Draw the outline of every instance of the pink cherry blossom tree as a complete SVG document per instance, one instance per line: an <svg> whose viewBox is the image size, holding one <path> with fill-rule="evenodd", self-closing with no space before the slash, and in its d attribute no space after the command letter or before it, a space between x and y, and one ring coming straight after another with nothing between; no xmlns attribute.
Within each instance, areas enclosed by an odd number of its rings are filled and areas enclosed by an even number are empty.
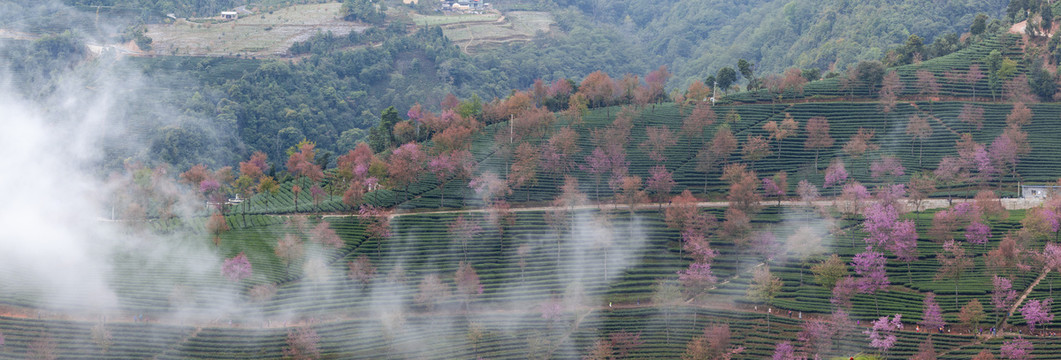
<svg viewBox="0 0 1061 360"><path fill-rule="evenodd" d="M658 163L664 163L667 159L664 151L677 143L677 137L667 126L648 126L645 129L647 139L639 146L642 150L647 152L649 158Z"/></svg>
<svg viewBox="0 0 1061 360"><path fill-rule="evenodd" d="M398 187L403 187L407 199L409 196L409 186L417 180L423 171L423 167L426 157L421 146L415 142L411 142L402 145L394 150L389 159L387 169L390 180ZM397 200L397 192L395 192L395 200Z"/></svg>
<svg viewBox="0 0 1061 360"><path fill-rule="evenodd" d="M250 263L245 254L242 252L237 255L224 261L221 271L223 276L233 282L238 282L250 277L252 274L252 268Z"/></svg>
<svg viewBox="0 0 1061 360"><path fill-rule="evenodd" d="M751 252L759 257L765 262L770 262L776 257L784 255L785 249L783 244L779 242L776 236L771 230L753 232L750 237Z"/></svg>
<svg viewBox="0 0 1061 360"><path fill-rule="evenodd" d="M465 306L477 296L482 294L484 290L477 273L470 263L461 261L455 274L454 279L456 283L457 293L464 297Z"/></svg>
<svg viewBox="0 0 1061 360"><path fill-rule="evenodd" d="M320 358L320 353L319 344L320 338L316 331L311 326L305 326L290 330L288 332L286 344L282 351L284 357L297 360L314 360Z"/></svg>
<svg viewBox="0 0 1061 360"><path fill-rule="evenodd" d="M807 180L800 180L797 185L797 194L800 198L800 200L806 202L807 206L811 206L815 200L817 200L820 195L817 187L812 183Z"/></svg>
<svg viewBox="0 0 1061 360"><path fill-rule="evenodd" d="M1004 175L1009 174L1016 178L1017 174L1017 165L1021 154L1019 144L1011 137L1004 133L993 140L989 147L988 152L992 167L999 172L999 184L1003 179Z"/></svg>
<svg viewBox="0 0 1061 360"><path fill-rule="evenodd" d="M370 259L366 255L362 254L356 260L348 262L348 278L357 281L363 286L369 285L374 277L376 272L376 267L372 264Z"/></svg>
<svg viewBox="0 0 1061 360"><path fill-rule="evenodd" d="M676 184L670 171L669 171L662 165L653 166L649 171L650 175L646 182L646 189L652 192L657 197L657 201L661 201L669 194L671 190Z"/></svg>
<svg viewBox="0 0 1061 360"><path fill-rule="evenodd" d="M620 147L609 146L605 148L597 147L592 151L590 155L585 157L584 162L580 167L585 171L593 175L595 182L595 198L599 199L600 195L599 190L601 181L605 174L615 171L620 168L625 169L628 165L625 159L625 153Z"/></svg>
<svg viewBox="0 0 1061 360"><path fill-rule="evenodd" d="M688 293L694 297L702 293L717 283L717 279L713 274L711 270L711 264L708 262L694 262L690 264L689 268L679 271L679 280L682 284Z"/></svg>
<svg viewBox="0 0 1061 360"><path fill-rule="evenodd" d="M1050 305L1053 299L1051 298L1040 300L1030 300L1019 310L1032 331L1034 331L1037 325L1050 323L1054 318L1054 316L1051 312Z"/></svg>
<svg viewBox="0 0 1061 360"><path fill-rule="evenodd" d="M933 172L933 174L941 187L950 186L965 180L969 174L957 158L949 156L944 156L940 161L937 167ZM952 201L951 195L948 195L948 204Z"/></svg>
<svg viewBox="0 0 1061 360"><path fill-rule="evenodd" d="M965 228L965 237L968 242L972 244L977 244L985 246L985 248L991 234L991 227L978 221L973 221Z"/></svg>
<svg viewBox="0 0 1061 360"><path fill-rule="evenodd" d="M935 299L935 293L928 293L923 300L923 316L920 324L927 329L931 329L940 328L946 325L943 319L941 309Z"/></svg>
<svg viewBox="0 0 1061 360"><path fill-rule="evenodd" d="M858 287L859 281L850 276L845 276L837 281L832 290L832 297L830 298L830 302L839 308L849 308L851 305L850 299L860 291Z"/></svg>
<svg viewBox="0 0 1061 360"><path fill-rule="evenodd" d="M859 292L867 294L872 294L878 291L886 289L890 284L885 268L886 260L881 252L873 251L871 246L867 246L866 251L857 254L853 257L852 262L856 274L860 276L856 285ZM879 311L879 305L877 302L877 297L873 296L875 304Z"/></svg>
<svg viewBox="0 0 1061 360"><path fill-rule="evenodd" d="M954 279L955 291L955 308L959 308L958 301L958 283L964 274L974 266L973 260L969 258L964 248L957 241L951 240L944 243L943 247L943 251L937 254L937 258L941 266L936 275L936 280L949 278Z"/></svg>
<svg viewBox="0 0 1061 360"><path fill-rule="evenodd" d="M696 231L683 231L681 235L684 242L683 249L693 258L694 262L699 262L710 263L719 253L711 248L710 248L708 239L706 237L702 232Z"/></svg>
<svg viewBox="0 0 1061 360"><path fill-rule="evenodd" d="M1017 296L1016 291L1012 289L1012 283L1009 279L995 275L993 278L993 289L991 297L992 304L996 312L996 318L1001 313L1007 311L1013 304Z"/></svg>
<svg viewBox="0 0 1061 360"><path fill-rule="evenodd" d="M848 179L848 174L845 168L843 160L836 158L830 164L825 173L823 188L828 188L837 185L841 185Z"/></svg>
<svg viewBox="0 0 1061 360"><path fill-rule="evenodd" d="M1044 266L1052 271L1061 271L1061 245L1052 242L1046 244L1040 256L1040 259ZM1052 296L1052 278L1050 281L1050 296Z"/></svg>
<svg viewBox="0 0 1061 360"><path fill-rule="evenodd" d="M870 165L870 170L872 178L879 178L884 177L890 182L894 181L895 178L903 176L905 173L905 169L900 162L899 159L893 156L882 156L879 160L873 161Z"/></svg>
<svg viewBox="0 0 1061 360"><path fill-rule="evenodd" d="M871 246L889 251L902 261L907 262L908 276L912 281L910 264L918 258L916 225L913 220L899 220L899 214L891 204L876 203L869 206L863 213L864 217L863 228L868 235L864 240Z"/></svg>
<svg viewBox="0 0 1061 360"><path fill-rule="evenodd" d="M323 245L328 248L337 249L343 247L343 241L334 229L332 229L329 222L325 221L322 221L310 231L309 237L310 241Z"/></svg>
<svg viewBox="0 0 1061 360"><path fill-rule="evenodd" d="M472 188L479 197L484 205L489 205L497 199L503 198L512 192L507 182L500 178L497 174L490 171L485 171L479 176L473 179L468 184L469 188Z"/></svg>
<svg viewBox="0 0 1061 360"><path fill-rule="evenodd" d="M433 174L439 182L440 203L440 207L445 207L445 187L448 182L454 179L461 179L466 178L471 175L474 165L474 161L471 153L466 150L461 150L452 152L440 154L429 161L427 168Z"/></svg>
<svg viewBox="0 0 1061 360"><path fill-rule="evenodd" d="M775 197L778 201L778 206L780 206L782 200L786 194L788 185L787 180L787 173L783 171L779 171L773 178L762 178L762 185L764 193L767 197Z"/></svg>
<svg viewBox="0 0 1061 360"><path fill-rule="evenodd" d="M856 181L843 186L840 199L842 205L841 208L844 213L850 215L860 214L867 201L871 199L871 195L866 187Z"/></svg>
<svg viewBox="0 0 1061 360"><path fill-rule="evenodd" d="M1017 338L1009 341L1004 341L1000 349L1000 354L1003 358L1013 360L1022 360L1031 359L1032 357L1031 353L1034 348L1033 345L1022 337Z"/></svg>
<svg viewBox="0 0 1061 360"><path fill-rule="evenodd" d="M776 345L775 351L772 357L773 360L804 360L807 358L804 356L799 356L796 352L795 348L789 341L785 341Z"/></svg>
<svg viewBox="0 0 1061 360"><path fill-rule="evenodd" d="M559 319L563 313L564 308L562 299L557 298L552 298L546 300L539 305L539 308L541 313L541 317L549 321L553 321Z"/></svg>
<svg viewBox="0 0 1061 360"><path fill-rule="evenodd" d="M897 339L896 334L901 327L901 314L896 314L891 319L887 316L882 317L872 323L872 327L862 333L869 335L870 345L875 348L883 355L896 343Z"/></svg>
<svg viewBox="0 0 1061 360"><path fill-rule="evenodd" d="M453 242L457 242L461 244L464 260L467 261L467 243L472 240L480 233L482 229L477 220L467 218L462 214L457 217L449 226L449 233L453 238Z"/></svg>
<svg viewBox="0 0 1061 360"><path fill-rule="evenodd" d="M798 334L797 340L803 345L803 349L809 352L813 351L815 356L820 356L828 352L832 349L834 338L837 334L838 328L830 319L824 318L814 318L803 322L801 333Z"/></svg>
<svg viewBox="0 0 1061 360"><path fill-rule="evenodd" d="M391 235L389 223L390 221L390 211L370 205L362 205L359 209L359 222L365 225L365 231L368 239L376 240L377 244L377 259L381 255L382 243Z"/></svg>

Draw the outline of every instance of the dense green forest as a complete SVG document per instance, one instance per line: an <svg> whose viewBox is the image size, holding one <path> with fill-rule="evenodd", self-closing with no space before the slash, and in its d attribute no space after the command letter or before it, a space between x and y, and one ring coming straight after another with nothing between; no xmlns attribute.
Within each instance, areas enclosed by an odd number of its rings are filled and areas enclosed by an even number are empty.
<svg viewBox="0 0 1061 360"><path fill-rule="evenodd" d="M575 7L592 19L604 23L621 24L624 32L637 37L647 61L653 64L668 64L676 75L674 82L686 85L694 79L702 79L725 66L733 66L742 58L751 61L759 72L778 73L791 66L829 70L841 70L858 61L882 58L888 49L902 43L911 35L917 35L931 42L938 36L949 33L965 33L977 13L984 13L995 18L1001 17L1009 1L1001 0L973 2L961 1L855 1L843 0L811 1L801 0L791 1L763 0L742 2L689 0L646 1L642 0L626 1L556 0L557 5Z"/></svg>

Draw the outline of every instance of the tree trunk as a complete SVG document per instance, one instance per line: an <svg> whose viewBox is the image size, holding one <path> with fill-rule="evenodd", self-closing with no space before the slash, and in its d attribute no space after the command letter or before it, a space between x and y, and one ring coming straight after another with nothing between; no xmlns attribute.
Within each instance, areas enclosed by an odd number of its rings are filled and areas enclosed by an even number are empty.
<svg viewBox="0 0 1061 360"><path fill-rule="evenodd" d="M670 345L670 328L669 324L670 320L670 311L666 309L665 314L665 323L666 343Z"/></svg>
<svg viewBox="0 0 1061 360"><path fill-rule="evenodd" d="M922 165L923 149L923 139L921 140L919 140L919 167L923 166Z"/></svg>
<svg viewBox="0 0 1061 360"><path fill-rule="evenodd" d="M557 250L556 265L558 271L560 266L561 246L561 237L558 233L557 236Z"/></svg>
<svg viewBox="0 0 1061 360"><path fill-rule="evenodd" d="M604 273L605 283L609 282L608 281L608 251L606 247L604 250Z"/></svg>
<svg viewBox="0 0 1061 360"><path fill-rule="evenodd" d="M595 199L599 204L600 202L599 189L600 177L602 176L598 175L597 175L595 183Z"/></svg>
<svg viewBox="0 0 1061 360"><path fill-rule="evenodd" d="M912 284L913 283L912 278L911 263L906 261L908 273L908 282Z"/></svg>
<svg viewBox="0 0 1061 360"><path fill-rule="evenodd" d="M445 193L444 186L447 184L444 182L440 185L439 190L440 188L440 205L439 207L440 209L444 207L444 197Z"/></svg>

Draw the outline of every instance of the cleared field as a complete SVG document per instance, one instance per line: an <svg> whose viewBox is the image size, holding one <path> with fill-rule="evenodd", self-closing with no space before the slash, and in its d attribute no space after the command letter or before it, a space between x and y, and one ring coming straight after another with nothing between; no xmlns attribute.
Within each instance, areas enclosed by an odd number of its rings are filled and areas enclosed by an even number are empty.
<svg viewBox="0 0 1061 360"><path fill-rule="evenodd" d="M415 24L419 26L426 26L445 25L459 23L484 22L491 22L496 21L502 17L500 13L471 14L453 15L424 15L413 13L409 14Z"/></svg>
<svg viewBox="0 0 1061 360"><path fill-rule="evenodd" d="M483 18L471 18L467 21L441 23L444 34L452 41L466 51L472 51L477 47L500 43L515 41L530 41L538 31L548 32L554 21L551 14L545 12L513 11L496 18L492 21L484 21L478 19L488 19L487 15L475 15ZM443 16L435 21L443 21L450 16ZM455 18L460 18L464 16L451 16Z"/></svg>
<svg viewBox="0 0 1061 360"><path fill-rule="evenodd" d="M153 39L153 50L148 54L163 55L217 56L233 56L237 55L259 57L281 56L287 53L288 48L297 41L304 41L317 32L332 32L338 35L345 35L353 31L363 31L370 27L363 24L343 21L337 17L342 3L332 3L290 6L271 12L243 16L236 20L218 23L200 23L181 19L172 24L157 24L149 25L147 35Z"/></svg>
<svg viewBox="0 0 1061 360"><path fill-rule="evenodd" d="M171 24L149 24L147 35L153 39L153 50L144 53L150 55L272 57L285 56L291 45L299 41L305 41L318 32L331 32L341 37L353 31L362 32L371 26L360 23L343 21L338 16L342 2L286 6L274 11L243 15L238 20L222 22L215 18L203 19L180 19ZM554 22L552 16L545 12L517 11L503 14L496 12L481 14L449 15L435 15L427 16L414 13L400 14L409 16L417 26L441 26L448 37L466 51L473 47L512 41L529 41L538 31L548 31Z"/></svg>

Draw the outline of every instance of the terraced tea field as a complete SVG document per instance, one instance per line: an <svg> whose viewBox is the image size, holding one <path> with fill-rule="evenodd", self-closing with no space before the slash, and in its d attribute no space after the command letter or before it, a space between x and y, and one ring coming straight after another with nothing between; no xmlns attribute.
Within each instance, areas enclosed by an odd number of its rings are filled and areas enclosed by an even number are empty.
<svg viewBox="0 0 1061 360"><path fill-rule="evenodd" d="M558 229L547 225L542 212L518 212L514 224L500 231L479 213L460 214L483 225L481 233L462 246L447 229L459 214L449 213L398 216L391 222L393 236L383 241L366 238L359 220L349 217L312 218L304 225L291 225L288 217L253 215L245 224L239 215L228 218L234 229L222 235L221 253L246 252L256 273L235 290L244 297L255 284L277 283L276 295L263 302L248 301L243 310L210 320L180 320L170 315L174 310L207 312L224 298L228 285L216 270L197 279L181 279L117 262L115 280L123 309L105 324L115 339L104 355L91 339L92 321L0 317L6 344L0 353L17 357L43 336L51 338L60 357L93 358L277 358L286 343L287 326L310 323L318 334L323 358L464 358L481 357L512 359L532 357L577 358L600 336L618 331L639 332L647 344L631 354L633 358L675 358L683 352L686 344L707 325L727 323L734 335L732 342L746 347L740 358L769 357L777 342L794 338L803 321L830 314L830 291L816 284L807 267L825 254L837 253L847 260L860 250L862 234L854 220L840 223L846 234L828 237L820 254L801 262L793 257L775 258L769 266L784 284L769 313L744 298L752 270L763 261L732 243L714 239L711 246L721 252L712 266L721 282L708 298L663 308L652 303L654 285L687 266L691 258L678 252L678 232L667 227L657 211L603 213L587 211L574 215L568 228ZM838 337L834 353L868 352L860 330L879 314L900 314L910 323L920 321L923 293L935 292L948 322L957 322L952 282L934 280L940 245L929 240L918 241L919 257L908 268L897 261L887 266L892 288L874 296L856 295L850 317L862 323ZM286 235L303 233L297 227L312 228L317 221L327 221L345 243L339 250L314 250L325 262L323 275L306 275L303 260L285 264L274 252L277 240ZM431 306L416 301L417 286L427 275L436 274L452 289L458 262L472 263L482 282L482 293L469 300L455 294L434 299ZM811 211L767 207L754 224L784 237L799 226L823 221ZM958 360L984 348L998 348L999 339L979 343L968 334L933 335L936 350ZM961 279L958 300L962 305L973 298L990 304L990 279L978 270ZM347 263L365 255L378 268L375 280L365 286L346 277ZM905 332L888 357L901 359L916 352L926 333ZM542 318L543 306L553 299L571 299L573 282L580 301L564 307L559 318ZM996 219L989 250L1008 229L1019 227L1020 211L1005 220ZM179 284L196 299L175 304L172 290L157 284ZM1050 358L1051 338L1030 337L1040 358ZM201 224L154 223L157 232L202 228ZM931 225L931 212L915 216L919 232L926 233ZM969 248L977 269L984 269L982 247ZM1034 273L1014 277L1014 288L1022 289L1034 279ZM2 303L30 307L34 300L22 301L6 292ZM608 236L585 226L607 220ZM146 314L149 324L131 322L127 314ZM1047 297L1050 290L1040 285L1031 297ZM1024 325L1018 315L1010 320L1010 326ZM721 209L710 209L708 215L722 217ZM602 235L614 240L604 245L597 241ZM201 242L208 243L208 234L200 233Z"/></svg>

